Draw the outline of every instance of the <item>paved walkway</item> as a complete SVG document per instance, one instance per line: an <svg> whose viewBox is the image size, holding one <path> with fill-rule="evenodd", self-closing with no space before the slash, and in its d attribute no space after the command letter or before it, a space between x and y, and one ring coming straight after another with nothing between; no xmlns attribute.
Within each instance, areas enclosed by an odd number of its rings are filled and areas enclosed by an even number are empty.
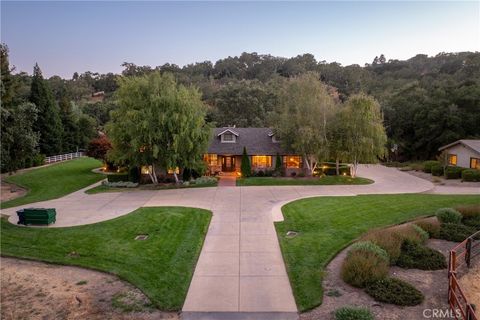
<svg viewBox="0 0 480 320"><path fill-rule="evenodd" d="M69 226L92 223L105 220L128 213L141 206L186 206L203 208L212 210L213 216L198 263L196 267L183 309L183 319L297 319L297 311L273 224L273 220L282 220L281 207L285 203L304 197L336 195L380 194L434 192L480 194L480 188L465 189L435 189L432 183L392 168L376 166L360 166L358 176L373 179L376 183L369 185L333 186L281 186L196 188L153 191L136 191L87 195L81 190L59 199L38 203L31 206L57 207L57 222L53 227ZM13 215L9 220L16 223L15 208L4 209L1 213Z"/></svg>

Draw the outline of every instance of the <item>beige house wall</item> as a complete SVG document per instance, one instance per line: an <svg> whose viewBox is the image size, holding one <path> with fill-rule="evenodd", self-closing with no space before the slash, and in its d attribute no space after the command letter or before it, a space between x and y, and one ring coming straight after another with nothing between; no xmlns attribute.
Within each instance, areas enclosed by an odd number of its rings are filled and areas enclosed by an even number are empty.
<svg viewBox="0 0 480 320"><path fill-rule="evenodd" d="M451 147L444 150L444 153L457 155L457 166L466 168L470 168L470 158L480 158L480 154L467 147L462 144L458 144L456 145Z"/></svg>

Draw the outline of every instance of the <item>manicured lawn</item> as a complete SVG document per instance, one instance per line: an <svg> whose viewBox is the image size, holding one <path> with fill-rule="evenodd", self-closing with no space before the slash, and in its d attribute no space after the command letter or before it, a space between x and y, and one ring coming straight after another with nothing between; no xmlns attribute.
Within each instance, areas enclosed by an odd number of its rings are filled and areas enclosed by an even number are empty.
<svg viewBox="0 0 480 320"><path fill-rule="evenodd" d="M370 229L400 223L416 217L434 214L435 210L442 207L449 207L462 204L480 203L480 196L466 196L411 194L402 195L371 195L348 197L321 197L298 200L291 203L282 208L285 220L275 224L283 255L298 308L303 312L322 303L322 281L324 269L330 260L347 245ZM296 237L287 239L284 235L290 230L300 232Z"/></svg>
<svg viewBox="0 0 480 320"><path fill-rule="evenodd" d="M348 176L325 176L320 178L300 178L278 177L255 177L243 178L237 179L236 186L271 186L294 185L352 185L369 184L374 182L369 179L358 177L353 178Z"/></svg>
<svg viewBox="0 0 480 320"><path fill-rule="evenodd" d="M178 207L154 207L150 208L141 208L127 215L111 220L84 226L64 228L41 228L19 227L9 223L5 218L1 218L1 255L40 260L55 263L73 265L101 270L115 274L139 288L149 297L154 305L163 310L181 310L211 217L211 212L201 209ZM148 239L143 241L133 239L139 234L148 234Z"/></svg>
<svg viewBox="0 0 480 320"><path fill-rule="evenodd" d="M36 169L12 176L6 177L4 181L16 184L27 189L28 193L25 196L2 203L0 208L7 208L35 202L58 198L83 188L105 178L104 175L91 172L91 170L101 166L101 162L92 158L83 157L78 159L63 162L49 166Z"/></svg>

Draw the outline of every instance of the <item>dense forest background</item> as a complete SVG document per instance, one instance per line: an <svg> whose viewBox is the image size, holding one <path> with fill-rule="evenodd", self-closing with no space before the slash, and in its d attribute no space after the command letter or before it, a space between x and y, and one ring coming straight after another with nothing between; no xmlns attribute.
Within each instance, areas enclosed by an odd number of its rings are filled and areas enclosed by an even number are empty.
<svg viewBox="0 0 480 320"><path fill-rule="evenodd" d="M109 112L117 108L115 99L118 77L138 76L157 71L172 73L179 83L197 87L209 109L207 118L217 126L261 127L270 125L270 116L278 103L278 87L285 79L313 71L328 85L330 94L338 101L345 101L350 95L361 92L374 96L379 102L383 110L391 160L416 160L434 158L439 147L462 138L480 138L480 53L465 52L457 53L441 53L433 57L420 54L407 60L388 60L382 55L374 58L373 62L364 66L355 65L345 66L335 62L317 61L311 53L288 58L252 53L243 53L239 56L222 59L214 63L209 61L191 64L182 67L168 63L161 66L141 66L126 62L121 65L124 69L120 75L111 73L101 74L92 72L74 73L71 79L64 79L58 76L43 79L40 68L35 66L33 77L23 72L17 73L8 63L8 49L2 45L2 108L7 93L7 106L12 114L27 102L37 105L37 119L34 124L42 121L53 122L47 130L54 130L57 140L43 141L42 135L38 136L41 153L46 155L86 148L89 141L102 131L110 117ZM14 125L4 121L4 110L2 109L2 127ZM104 94L100 98L92 96L101 90ZM53 119L47 117L50 113L54 114Z"/></svg>

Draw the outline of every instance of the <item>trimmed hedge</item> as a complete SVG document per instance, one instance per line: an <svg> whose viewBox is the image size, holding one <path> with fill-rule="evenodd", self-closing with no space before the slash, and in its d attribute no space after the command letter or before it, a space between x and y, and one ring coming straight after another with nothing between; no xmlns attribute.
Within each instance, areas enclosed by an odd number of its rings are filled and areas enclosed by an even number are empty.
<svg viewBox="0 0 480 320"><path fill-rule="evenodd" d="M439 237L441 239L447 240L449 241L460 242L464 240L475 232L476 230L475 228L461 224L453 223L443 223L440 230Z"/></svg>
<svg viewBox="0 0 480 320"><path fill-rule="evenodd" d="M441 208L436 211L436 216L438 220L442 223L460 223L462 219L462 217L461 213L452 208Z"/></svg>
<svg viewBox="0 0 480 320"><path fill-rule="evenodd" d="M463 168L455 166L448 166L445 170L445 175L446 179L460 179L462 175L462 171L466 170Z"/></svg>
<svg viewBox="0 0 480 320"><path fill-rule="evenodd" d="M387 261L382 257L370 251L354 251L348 253L342 265L341 272L341 276L344 281L352 286L361 288L365 287L369 283L384 278L388 275L389 265Z"/></svg>
<svg viewBox="0 0 480 320"><path fill-rule="evenodd" d="M111 175L107 175L107 178L108 182L128 182L129 180L129 175L127 174L109 174Z"/></svg>
<svg viewBox="0 0 480 320"><path fill-rule="evenodd" d="M433 165L431 168L431 172L433 176L440 176L444 175L444 169L442 165L438 164L439 165Z"/></svg>
<svg viewBox="0 0 480 320"><path fill-rule="evenodd" d="M431 173L432 171L432 167L440 165L440 163L439 161L435 161L429 160L431 161L425 161L423 164L423 171L427 173Z"/></svg>
<svg viewBox="0 0 480 320"><path fill-rule="evenodd" d="M374 320L374 317L370 310L366 308L345 306L340 308L336 310L334 314L335 320Z"/></svg>
<svg viewBox="0 0 480 320"><path fill-rule="evenodd" d="M466 169L461 172L461 177L463 181L469 181L471 182L480 181L480 170L474 169Z"/></svg>
<svg viewBox="0 0 480 320"><path fill-rule="evenodd" d="M368 284L365 291L377 301L387 303L403 306L413 306L422 303L424 299L424 295L418 290L407 282L394 278L387 278L375 281Z"/></svg>
<svg viewBox="0 0 480 320"><path fill-rule="evenodd" d="M403 268L411 268L425 270L436 270L445 269L447 265L446 259L443 254L438 251L432 249L423 245L407 240L402 244L400 257L398 258L397 265Z"/></svg>

